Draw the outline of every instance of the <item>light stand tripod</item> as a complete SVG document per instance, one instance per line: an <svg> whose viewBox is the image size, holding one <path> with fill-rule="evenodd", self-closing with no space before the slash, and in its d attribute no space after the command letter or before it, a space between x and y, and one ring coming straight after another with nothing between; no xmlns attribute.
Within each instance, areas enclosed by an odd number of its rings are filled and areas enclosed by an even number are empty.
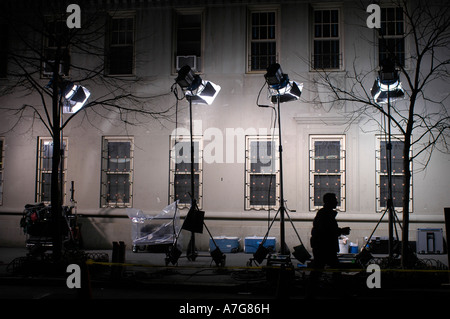
<svg viewBox="0 0 450 319"><path fill-rule="evenodd" d="M392 261L394 256L394 224L396 219L398 219L395 212L393 200L392 175L392 159L391 118L391 109L389 89L389 85L388 84L387 97L387 102L388 124L388 142L386 146L386 167L388 175L388 197L386 203L386 208L376 226L367 240L364 246L367 247L373 235L386 214L388 212L388 252L389 260ZM398 235L396 231L397 241L398 239Z"/></svg>
<svg viewBox="0 0 450 319"><path fill-rule="evenodd" d="M209 230L204 222L204 212L199 210L195 194L195 158L194 153L195 149L193 135L192 105L193 99L196 103L205 104L211 104L220 89L221 88L210 82L203 81L199 76L195 74L189 66L185 66L180 69L176 82L183 88L187 90L185 96L189 103L190 133L190 170L191 178L190 189L191 205L184 222L180 230L184 229L191 232L191 236L187 250L187 256L188 260L193 261L199 256L195 244L195 233L202 233L204 225L216 249L211 252L211 256L217 265L224 265L226 256L221 252ZM176 246L179 234L176 237L175 242L166 259L166 263L170 262L175 265L182 252Z"/></svg>
<svg viewBox="0 0 450 319"><path fill-rule="evenodd" d="M284 196L283 167L283 159L282 155L283 151L282 142L281 115L281 110L280 106L281 102L286 102L296 100L300 97L302 85L299 85L294 82L290 82L287 74L283 74L279 64L275 63L268 67L267 72L265 76L267 83L272 91L272 104L276 98L277 107L279 143L279 152L280 196L280 206L275 216L272 221L264 238L254 255L254 259L259 263L262 262L268 253L268 249L264 247L268 234L278 214L280 214L280 253L274 258L268 258L268 265L280 264L282 269L292 266L290 257L290 253L285 241L285 216L286 210ZM266 107L264 106L257 103L259 107Z"/></svg>
<svg viewBox="0 0 450 319"><path fill-rule="evenodd" d="M387 102L388 130L388 142L386 146L386 166L388 177L388 197L386 205L386 209L380 219L364 246L364 252L375 231L387 212L388 212L388 249L389 261L392 262L394 255L394 223L397 218L394 207L393 196L392 169L392 144L391 121L391 99L403 98L404 94L397 71L395 69L395 64L389 60L383 62L382 68L379 73L379 78L375 82L371 92L376 103L383 102L383 103ZM398 241L398 233L397 236Z"/></svg>

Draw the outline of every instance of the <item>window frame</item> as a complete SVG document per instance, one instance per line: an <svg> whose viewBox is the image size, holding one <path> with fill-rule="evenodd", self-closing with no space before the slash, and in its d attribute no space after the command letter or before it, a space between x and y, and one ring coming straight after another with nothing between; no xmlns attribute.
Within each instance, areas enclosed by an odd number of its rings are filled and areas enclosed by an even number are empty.
<svg viewBox="0 0 450 319"><path fill-rule="evenodd" d="M0 206L4 205L3 204L4 184L4 177L5 157L5 138L0 136L0 182Z"/></svg>
<svg viewBox="0 0 450 319"><path fill-rule="evenodd" d="M311 50L310 63L310 71L322 70L329 71L343 71L345 68L344 61L344 43L345 45L344 37L343 8L339 6L330 6L314 5L311 9L310 13L311 19L311 38L310 46ZM320 41L333 40L337 39L339 44L339 56L338 67L334 67L318 68L315 67L315 41ZM326 10L331 11L336 10L338 13L338 37L321 37L317 38L315 35L315 11L324 11ZM329 24L331 25L331 20Z"/></svg>
<svg viewBox="0 0 450 319"><path fill-rule="evenodd" d="M9 40L9 31L8 24L4 23L5 22L0 22L0 79L7 79L8 73L8 60ZM4 75L3 73L4 70Z"/></svg>
<svg viewBox="0 0 450 319"><path fill-rule="evenodd" d="M205 9L201 7L199 8L178 8L173 11L173 20L172 43L172 53L171 66L172 74L176 74L178 71L176 67L177 61L177 56L187 56L185 55L178 54L178 17L181 15L200 15L201 22L200 31L201 32L200 39L200 56L196 56L196 68L194 71L201 74L204 70L205 43Z"/></svg>
<svg viewBox="0 0 450 319"><path fill-rule="evenodd" d="M36 166L36 174L35 197L35 202L47 204L51 204L51 193L49 199L50 200L44 200L45 196L43 192L43 184L45 181L44 174L50 174L50 179L51 177L52 169L52 165L46 169L44 167L44 160L46 160L46 156L40 155L44 152L43 147L46 143L53 143L53 137L38 137L37 153ZM64 136L63 141L65 148L64 152L63 159L60 163L63 168L63 179L62 192L61 196L63 206L66 201L66 197L67 173L68 169L67 168L69 147L68 146L68 138ZM60 176L61 165L58 171ZM51 190L51 179L49 185ZM51 155L53 157L53 150Z"/></svg>
<svg viewBox="0 0 450 319"><path fill-rule="evenodd" d="M275 59L274 64L280 60L280 51L281 47L280 42L281 27L280 18L280 10L279 6L260 6L256 7L250 6L252 7L248 7L247 14L247 41L246 64L246 73L251 74L260 74L265 73L267 68L269 65L266 66L261 69L252 69L252 43L275 42ZM252 14L255 13L265 13L263 12L269 13L270 12L275 14L275 33L274 31L275 38L274 40L264 39L252 39Z"/></svg>
<svg viewBox="0 0 450 319"><path fill-rule="evenodd" d="M407 33L407 25L405 15L404 8L400 6L390 5L384 5L380 7L381 10L396 9L400 8L402 10L403 20L403 34L401 35L389 35L386 37L385 35L381 36L381 27L379 30L377 29L376 37L377 43L377 54L378 66L380 66L382 61L381 59L381 55L380 51L381 47L380 42L382 38L391 39L402 39L403 41L403 50L404 48L402 66L406 68L406 63L407 59L406 55L407 51L407 43L406 39ZM395 17L394 23L397 21ZM380 12L380 18L382 13L383 12ZM387 13L386 15L386 19L387 19ZM394 16L396 16L395 13ZM383 21L380 22L383 23ZM397 65L397 60L396 63Z"/></svg>
<svg viewBox="0 0 450 319"><path fill-rule="evenodd" d="M175 186L176 175L191 175L190 165L190 135L171 135L170 138L169 163L169 204L177 200L177 196ZM194 151L196 150L195 143L198 143L198 155L194 154L194 163L198 163L198 169L194 171L194 175L198 175L199 184L197 192L197 205L199 209L202 209L203 203L203 136L199 135L193 135ZM183 155L189 160L187 164L189 168L179 172L176 171L176 164L175 154L176 152L175 145L180 142L187 143L189 152L187 155ZM178 208L182 209L191 207L190 197L188 202L184 203L180 200L178 204ZM189 191L190 189L190 183L189 185Z"/></svg>
<svg viewBox="0 0 450 319"><path fill-rule="evenodd" d="M67 56L62 56L58 68L60 76L64 77L68 77L70 74L70 48L67 46L52 46L50 42L51 40L46 34L46 28L43 32L42 45L42 57L40 73L41 73L41 78L53 78L53 72L46 71L46 64L53 61L48 57L58 50L64 55L65 54ZM47 29L50 23L60 23L62 30L65 30L65 32L70 32L66 25L66 20L56 17L46 17L45 20L46 27Z"/></svg>
<svg viewBox="0 0 450 319"><path fill-rule="evenodd" d="M100 207L103 208L111 207L112 208L128 208L133 207L133 197L134 175L134 136L102 136L101 159L101 175L100 188L101 186L100 195ZM115 142L128 142L130 145L130 166L128 171L112 172L107 170L107 155L109 143L113 143ZM106 185L108 182L108 175L129 175L129 191L128 202L120 202L109 200L108 202L108 188Z"/></svg>
<svg viewBox="0 0 450 319"><path fill-rule="evenodd" d="M340 176L340 197L337 193L339 203L336 209L345 213L347 204L346 201L346 151L347 153L346 144L346 134L329 134L325 135L315 134L311 134L309 137L309 211L316 211L323 206L322 198L323 194L319 196L315 196L315 186L314 184L315 176ZM315 141L339 141L340 145L339 172L330 173L316 172L315 167ZM317 197L321 204L319 205L315 205L315 198Z"/></svg>
<svg viewBox="0 0 450 319"><path fill-rule="evenodd" d="M106 39L105 51L105 76L118 77L131 77L136 75L136 16L135 12L112 12L107 15L107 27L105 39ZM132 47L132 51L131 64L132 64L130 73L111 73L111 48L118 48L120 47ZM133 21L133 27L132 44L113 44L112 38L113 32L113 20L126 19L130 19L130 17Z"/></svg>
<svg viewBox="0 0 450 319"><path fill-rule="evenodd" d="M382 207L381 202L381 177L383 176L388 179L388 174L386 170L382 173L381 152L382 152L381 145L382 140L388 144L388 137L384 134L377 134L376 137L376 148L375 152L376 166L376 204L376 212L380 213L386 210L388 205ZM411 212L413 212L413 173L412 160L410 163L411 180L410 187L409 210ZM404 137L401 135L391 135L391 143L398 141L404 141ZM396 172L395 169L392 173L392 178L405 176L403 172ZM395 199L393 199L394 205L394 210L403 209L403 204L400 206L395 206ZM410 158L412 158L412 150L410 150ZM391 155L394 156L394 154Z"/></svg>
<svg viewBox="0 0 450 319"><path fill-rule="evenodd" d="M244 208L246 211L251 210L277 210L280 205L280 180L279 157L279 152L277 151L279 146L279 140L278 136L268 136L253 135L249 136L246 136L245 163L245 185L244 204ZM251 177L255 175L270 175L275 176L275 205L256 205L251 203ZM251 172L251 167L253 154L251 154L251 142L269 142L274 143L272 150L273 150L272 160L274 160L271 165L272 167L272 173Z"/></svg>

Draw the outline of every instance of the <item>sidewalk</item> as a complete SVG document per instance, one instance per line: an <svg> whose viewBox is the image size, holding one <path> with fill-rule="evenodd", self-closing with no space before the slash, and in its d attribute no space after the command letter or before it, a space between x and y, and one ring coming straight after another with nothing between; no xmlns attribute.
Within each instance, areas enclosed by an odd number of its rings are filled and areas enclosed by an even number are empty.
<svg viewBox="0 0 450 319"><path fill-rule="evenodd" d="M264 261L262 266L249 262L253 255L241 252L226 254L226 262L224 267L218 267L208 252L200 252L194 261L187 259L184 251L175 267L170 264L166 266L164 253L133 252L128 247L125 252L125 261L121 266L119 279L111 277L113 268L111 266L112 250L90 250L84 252L99 256L107 256L107 261L91 264L90 288L93 299L244 299L272 299L276 297L278 286L273 281L274 274ZM8 265L16 258L25 257L28 252L27 248L10 248L0 247L0 298L19 299L77 298L77 289L67 289L66 277L23 276L7 273ZM386 281L382 281L383 289L369 290L365 284L368 274L362 270L343 273L343 279L338 287L333 285L327 276L321 284L321 298L341 298L345 296L358 299L386 299L390 296L408 296L408 298L425 295L431 298L450 298L449 286L417 286L410 285L406 288L389 286ZM291 259L294 268L293 277L289 277L289 298L294 299L304 299L309 271L304 269L296 259ZM447 255L418 255L419 259L431 260L447 265ZM409 272L400 276L412 276ZM280 273L275 272L275 277Z"/></svg>

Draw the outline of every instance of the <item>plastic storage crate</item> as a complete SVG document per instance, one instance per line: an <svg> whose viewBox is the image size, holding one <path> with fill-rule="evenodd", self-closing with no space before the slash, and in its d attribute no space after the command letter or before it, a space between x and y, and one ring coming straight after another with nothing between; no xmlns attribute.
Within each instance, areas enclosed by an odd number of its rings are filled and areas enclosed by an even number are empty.
<svg viewBox="0 0 450 319"><path fill-rule="evenodd" d="M240 239L238 237L220 236L216 236L218 237L213 237L214 241L210 238L209 243L209 247L210 251L212 251L216 248L215 243L223 253L235 253L239 251L239 243Z"/></svg>

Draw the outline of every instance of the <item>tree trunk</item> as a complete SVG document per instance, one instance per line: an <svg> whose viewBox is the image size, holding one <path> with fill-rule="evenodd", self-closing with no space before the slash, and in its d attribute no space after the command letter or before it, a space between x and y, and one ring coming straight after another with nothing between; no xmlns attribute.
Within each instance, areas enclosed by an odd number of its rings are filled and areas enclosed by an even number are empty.
<svg viewBox="0 0 450 319"><path fill-rule="evenodd" d="M403 155L403 168L404 172L403 185L403 211L402 234L401 257L402 267L406 268L408 262L409 250L409 220L410 188L411 182L410 159L410 150L411 144L410 140L411 136L405 136Z"/></svg>
<svg viewBox="0 0 450 319"><path fill-rule="evenodd" d="M403 268L406 268L408 264L408 256L410 256L409 249L409 218L410 210L409 212L410 197L411 175L410 156L412 132L413 132L414 114L415 103L417 96L417 91L413 89L410 99L410 104L408 120L404 136L403 163L404 176L403 195L404 195L403 202L402 242L401 251L401 263Z"/></svg>
<svg viewBox="0 0 450 319"><path fill-rule="evenodd" d="M59 103L59 81L58 76L54 76L53 84L52 109L53 121L52 125L53 139L52 173L51 176L51 201L52 223L52 234L53 258L56 260L60 259L61 255L62 247L61 224L62 218L62 207L59 183L59 170L61 157L60 120L61 117ZM54 74L58 74L58 67L53 67L54 71L57 70Z"/></svg>

